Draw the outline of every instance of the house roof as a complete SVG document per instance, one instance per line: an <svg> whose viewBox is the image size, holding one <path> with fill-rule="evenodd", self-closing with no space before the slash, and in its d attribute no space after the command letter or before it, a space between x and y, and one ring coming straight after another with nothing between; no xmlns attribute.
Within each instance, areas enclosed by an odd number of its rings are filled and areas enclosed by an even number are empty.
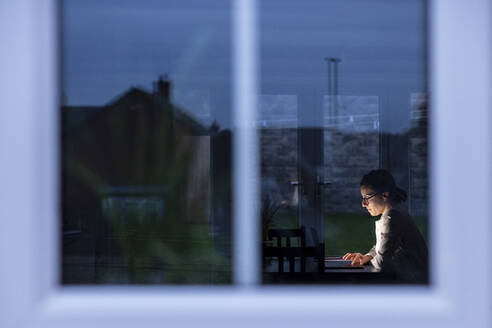
<svg viewBox="0 0 492 328"><path fill-rule="evenodd" d="M182 108L174 104L170 103L167 99L163 99L158 93L151 93L139 87L132 87L111 100L104 106L62 106L63 116L63 126L62 130L64 135L78 129L90 120L96 117L107 110L123 106L138 110L142 110L146 108L157 106L164 110L172 110L174 119L179 122L190 128L193 133L200 135L208 134L209 129L191 116Z"/></svg>

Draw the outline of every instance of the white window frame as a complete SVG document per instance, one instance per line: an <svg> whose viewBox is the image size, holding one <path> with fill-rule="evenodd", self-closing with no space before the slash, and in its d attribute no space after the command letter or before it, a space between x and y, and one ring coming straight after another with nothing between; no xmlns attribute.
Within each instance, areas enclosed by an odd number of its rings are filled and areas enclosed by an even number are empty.
<svg viewBox="0 0 492 328"><path fill-rule="evenodd" d="M257 167L251 152L256 146L256 137L250 123L255 118L250 109L256 107L257 73L256 0L235 0L233 8L234 40L234 109L236 114L235 165L235 278L237 285L230 287L59 287L59 185L58 61L57 35L59 26L56 0L19 0L0 2L0 216L1 220L0 237L0 327L229 327L255 326L306 327L317 325L353 327L364 325L383 327L491 327L491 241L492 195L491 35L492 7L488 0L438 0L430 2L430 29L431 109L430 113L431 245L432 283L430 287L362 286L258 286L258 253L254 223Z"/></svg>

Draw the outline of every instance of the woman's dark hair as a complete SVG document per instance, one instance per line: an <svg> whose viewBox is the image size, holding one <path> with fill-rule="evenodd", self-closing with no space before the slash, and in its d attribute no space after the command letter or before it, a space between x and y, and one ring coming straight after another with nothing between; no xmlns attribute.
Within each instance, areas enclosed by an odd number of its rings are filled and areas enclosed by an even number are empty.
<svg viewBox="0 0 492 328"><path fill-rule="evenodd" d="M360 183L360 187L368 187L372 189L378 193L388 192L390 200L395 203L403 202L407 200L407 195L406 191L398 187L397 186L393 177L389 171L382 169L372 170L367 174L363 176Z"/></svg>

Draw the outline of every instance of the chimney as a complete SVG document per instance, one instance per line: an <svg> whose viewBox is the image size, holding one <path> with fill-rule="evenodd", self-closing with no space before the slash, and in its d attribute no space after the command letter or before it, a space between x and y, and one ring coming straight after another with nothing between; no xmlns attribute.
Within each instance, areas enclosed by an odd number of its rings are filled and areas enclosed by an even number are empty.
<svg viewBox="0 0 492 328"><path fill-rule="evenodd" d="M157 82L157 87L155 91L161 101L166 103L170 102L172 82L168 79L168 77L167 73L163 76L160 76L158 81Z"/></svg>

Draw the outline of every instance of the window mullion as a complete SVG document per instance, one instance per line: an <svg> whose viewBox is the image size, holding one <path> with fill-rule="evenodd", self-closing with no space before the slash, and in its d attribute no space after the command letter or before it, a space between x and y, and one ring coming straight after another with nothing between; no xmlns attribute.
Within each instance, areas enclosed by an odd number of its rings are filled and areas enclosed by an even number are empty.
<svg viewBox="0 0 492 328"><path fill-rule="evenodd" d="M256 25L255 18L256 0L235 0L233 16L235 33L233 34L234 54L234 144L234 196L233 200L234 206L234 282L239 285L250 286L258 283L259 273L258 267L259 261L257 206L258 191L257 138L253 125L257 104L257 78Z"/></svg>

